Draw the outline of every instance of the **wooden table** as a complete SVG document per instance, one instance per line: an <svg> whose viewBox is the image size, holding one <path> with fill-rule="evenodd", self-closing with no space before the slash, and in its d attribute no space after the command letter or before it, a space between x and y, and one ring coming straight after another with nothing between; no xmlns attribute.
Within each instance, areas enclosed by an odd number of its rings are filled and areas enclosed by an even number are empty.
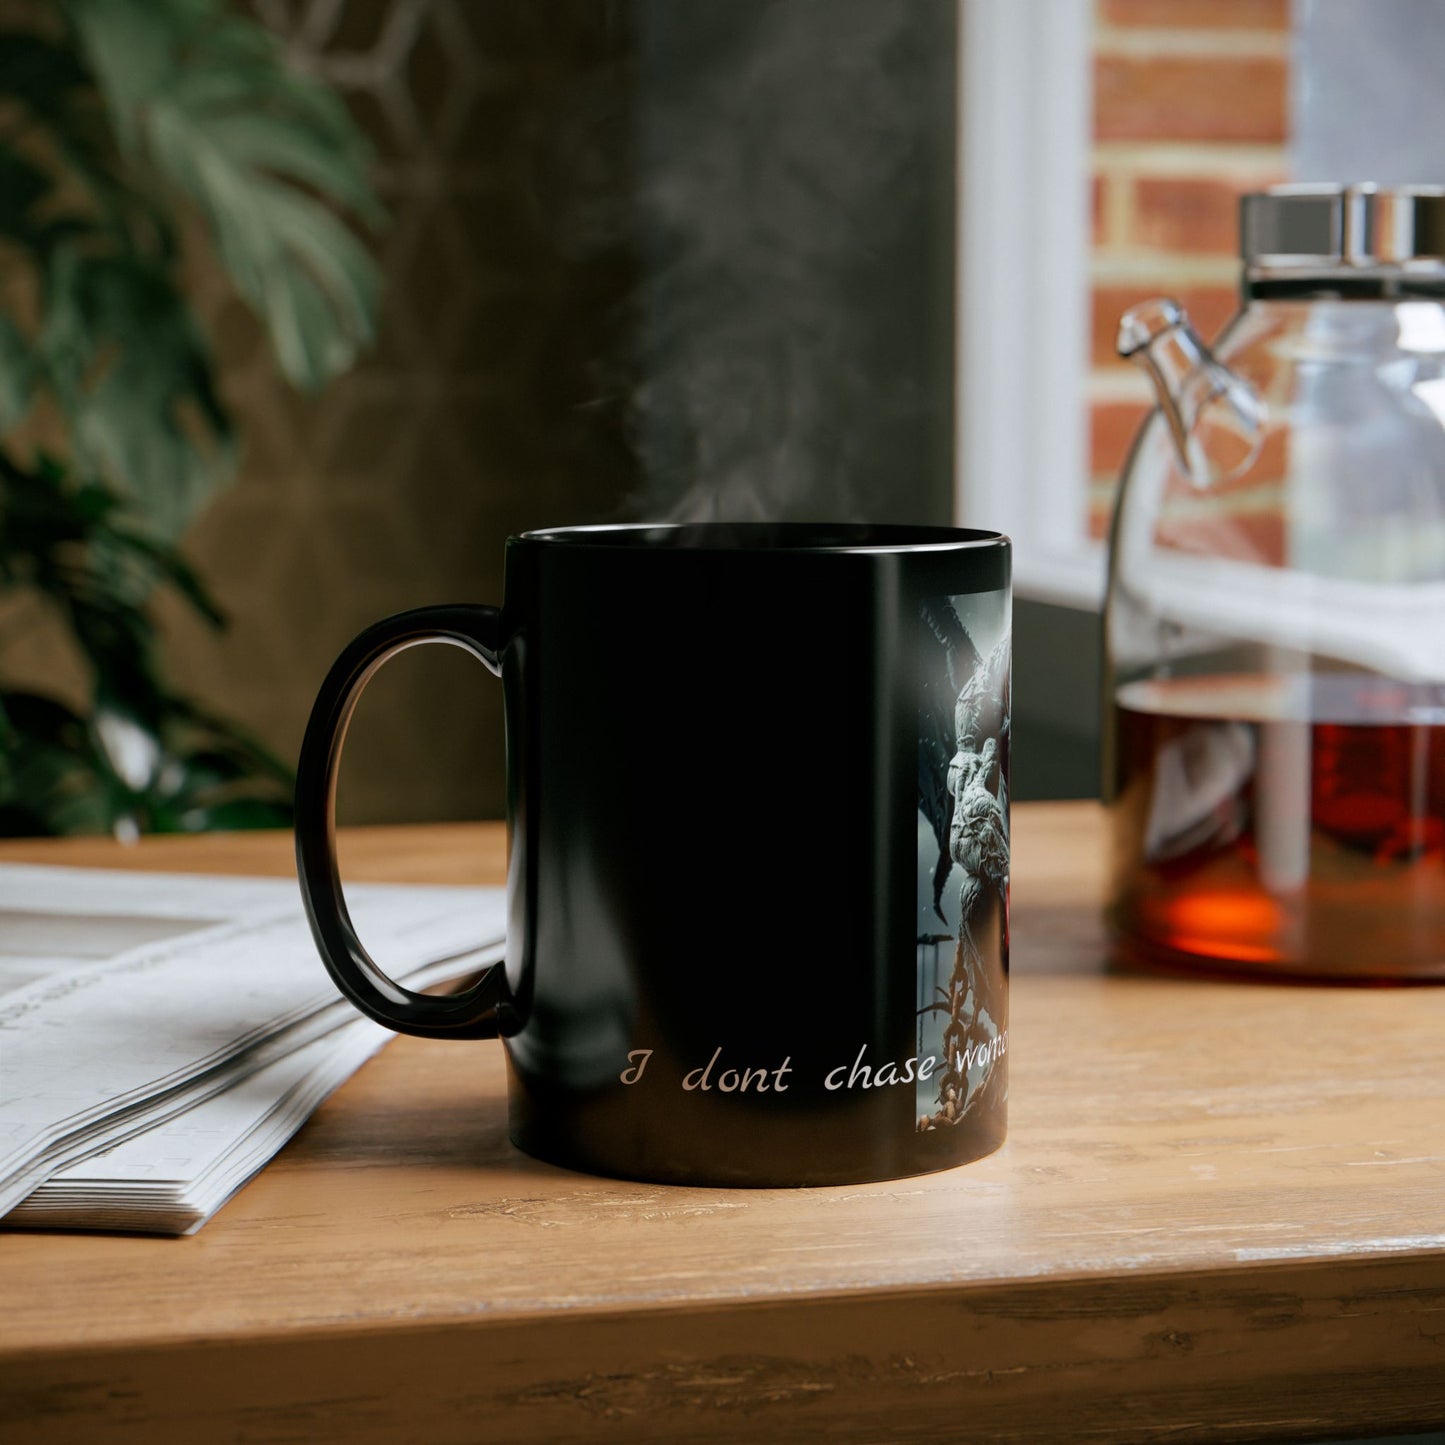
<svg viewBox="0 0 1445 1445"><path fill-rule="evenodd" d="M285 1152L194 1239L12 1235L0 1236L0 1438L6 1441L245 1441L912 1440L1101 1440L1314 1438L1428 1428L1445 1422L1445 990L1272 987L1109 976L1097 914L1103 846L1100 815L1090 804L1017 808L1010 1141L995 1157L953 1172L891 1184L810 1191L671 1189L587 1178L522 1158L506 1141L499 1046L397 1040L340 1091ZM497 826L355 832L346 842L347 873L356 879L499 881L505 845ZM286 839L256 836L156 842L129 851L104 843L6 845L0 858L275 873L290 868Z"/></svg>

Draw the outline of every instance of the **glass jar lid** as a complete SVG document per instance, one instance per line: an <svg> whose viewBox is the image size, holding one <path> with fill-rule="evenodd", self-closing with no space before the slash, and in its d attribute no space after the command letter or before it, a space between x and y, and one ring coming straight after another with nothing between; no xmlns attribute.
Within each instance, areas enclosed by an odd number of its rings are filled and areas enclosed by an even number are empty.
<svg viewBox="0 0 1445 1445"><path fill-rule="evenodd" d="M1241 203L1241 255L1247 271L1334 272L1375 268L1437 269L1445 265L1445 188L1434 186L1381 187L1367 183L1343 185L1286 185L1243 196Z"/></svg>

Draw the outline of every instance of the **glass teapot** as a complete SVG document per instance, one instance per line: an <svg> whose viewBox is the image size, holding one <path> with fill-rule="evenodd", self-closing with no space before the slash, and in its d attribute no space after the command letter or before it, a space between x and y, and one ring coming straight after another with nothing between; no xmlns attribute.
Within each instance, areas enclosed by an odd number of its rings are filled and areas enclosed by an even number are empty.
<svg viewBox="0 0 1445 1445"><path fill-rule="evenodd" d="M1211 351L1176 304L1162 299L1135 307L1122 319L1118 349L1148 372L1158 396L1127 461L1113 520L1105 623L1106 789L1114 835L1111 917L1121 954L1147 964L1322 977L1445 978L1445 191L1359 187L1280 187L1242 200L1243 305Z"/></svg>

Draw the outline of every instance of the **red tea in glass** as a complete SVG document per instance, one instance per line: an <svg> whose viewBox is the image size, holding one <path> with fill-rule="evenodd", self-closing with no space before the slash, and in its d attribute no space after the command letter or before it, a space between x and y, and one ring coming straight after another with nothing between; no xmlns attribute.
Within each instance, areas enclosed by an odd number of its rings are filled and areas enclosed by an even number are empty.
<svg viewBox="0 0 1445 1445"><path fill-rule="evenodd" d="M1123 957L1134 962L1308 976L1389 979L1445 978L1445 689L1340 672L1280 676L1204 676L1130 682L1117 689L1114 701L1114 842L1112 916Z"/></svg>

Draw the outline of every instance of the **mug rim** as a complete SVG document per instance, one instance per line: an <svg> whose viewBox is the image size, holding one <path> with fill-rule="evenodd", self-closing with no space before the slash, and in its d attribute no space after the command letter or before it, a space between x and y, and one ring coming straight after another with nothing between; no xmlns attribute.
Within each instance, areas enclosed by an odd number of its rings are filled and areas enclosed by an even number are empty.
<svg viewBox="0 0 1445 1445"><path fill-rule="evenodd" d="M695 550L765 553L833 553L896 554L988 551L1011 546L1008 536L997 531L946 526L855 522L642 522L588 524L531 530L509 538L509 545L519 543L555 547L609 550Z"/></svg>

